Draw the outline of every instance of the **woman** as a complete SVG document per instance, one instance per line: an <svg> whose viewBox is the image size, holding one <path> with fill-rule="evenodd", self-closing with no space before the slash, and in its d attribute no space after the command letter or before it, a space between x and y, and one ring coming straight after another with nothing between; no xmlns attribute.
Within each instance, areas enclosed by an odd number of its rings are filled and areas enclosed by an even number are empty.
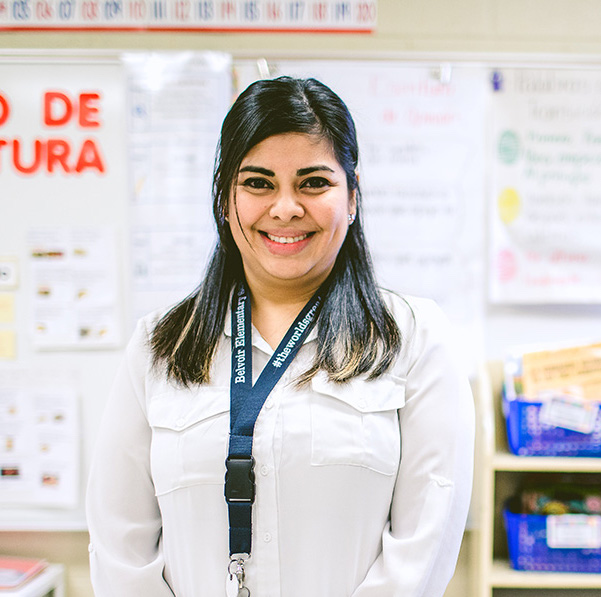
<svg viewBox="0 0 601 597"><path fill-rule="evenodd" d="M255 82L237 99L223 123L214 179L214 214L220 237L200 289L163 315L142 319L130 343L108 405L94 459L88 493L92 577L97 597L194 597L250 594L261 597L441 597L453 572L465 524L471 488L473 448L473 410L469 386L454 358L455 346L439 309L429 300L399 297L376 287L362 231L355 127L346 106L329 88L314 80L279 79Z"/></svg>

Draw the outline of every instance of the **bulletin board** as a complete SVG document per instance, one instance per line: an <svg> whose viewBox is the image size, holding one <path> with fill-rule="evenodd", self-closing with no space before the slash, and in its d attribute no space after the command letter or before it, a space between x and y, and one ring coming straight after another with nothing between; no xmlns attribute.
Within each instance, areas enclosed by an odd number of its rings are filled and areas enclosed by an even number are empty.
<svg viewBox="0 0 601 597"><path fill-rule="evenodd" d="M601 94L601 64L526 63L473 55L450 61L435 57L331 60L233 57L222 53L139 53L78 55L66 52L48 56L34 53L0 54L0 286L0 470L0 529L86 529L83 502L86 475L103 405L135 319L181 299L198 284L214 239L210 202L212 164L221 121L237 91L258 78L283 74L319 77L346 101L356 121L361 149L360 171L366 232L381 285L402 293L427 296L438 301L455 326L458 348L470 366L483 358L483 336L491 303L601 304L601 235L592 233L600 219L601 200L596 193L600 157L601 117L594 99ZM564 225L560 245L554 244L561 221ZM548 280L546 288L532 282L537 277Z"/></svg>

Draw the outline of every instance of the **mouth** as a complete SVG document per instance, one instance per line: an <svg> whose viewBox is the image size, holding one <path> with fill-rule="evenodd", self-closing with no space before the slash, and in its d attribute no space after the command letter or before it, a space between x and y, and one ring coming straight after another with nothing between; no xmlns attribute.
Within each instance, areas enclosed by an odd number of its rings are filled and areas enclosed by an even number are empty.
<svg viewBox="0 0 601 597"><path fill-rule="evenodd" d="M292 244L297 243L306 239L312 236L314 232L305 233L300 235L294 236L280 236L261 231L261 235L273 242L280 244Z"/></svg>

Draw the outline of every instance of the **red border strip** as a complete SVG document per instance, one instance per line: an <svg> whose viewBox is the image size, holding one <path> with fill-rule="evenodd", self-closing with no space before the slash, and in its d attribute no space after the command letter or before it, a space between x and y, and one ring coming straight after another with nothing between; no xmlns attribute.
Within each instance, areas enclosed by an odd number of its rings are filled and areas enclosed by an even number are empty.
<svg viewBox="0 0 601 597"><path fill-rule="evenodd" d="M5 32L15 31L16 32L25 32L29 31L34 32L63 32L67 31L80 32L169 32L196 33L200 32L217 33L315 33L319 34L323 33L330 34L368 34L373 33L374 29L353 29L299 28L246 28L188 27L184 28L178 27L149 27L145 26L139 27L124 26L119 28L115 27L37 27L4 26L0 25L0 31Z"/></svg>

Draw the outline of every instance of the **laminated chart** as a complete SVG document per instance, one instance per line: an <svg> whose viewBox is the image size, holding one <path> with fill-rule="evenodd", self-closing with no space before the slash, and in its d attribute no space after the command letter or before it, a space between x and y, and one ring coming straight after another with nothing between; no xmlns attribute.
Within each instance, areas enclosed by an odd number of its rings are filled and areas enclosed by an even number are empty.
<svg viewBox="0 0 601 597"><path fill-rule="evenodd" d="M492 72L490 79L493 117L492 177L489 190L491 225L490 270L490 298L495 303L598 303L601 299L601 151L601 71L597 69L547 69L509 69Z"/></svg>

